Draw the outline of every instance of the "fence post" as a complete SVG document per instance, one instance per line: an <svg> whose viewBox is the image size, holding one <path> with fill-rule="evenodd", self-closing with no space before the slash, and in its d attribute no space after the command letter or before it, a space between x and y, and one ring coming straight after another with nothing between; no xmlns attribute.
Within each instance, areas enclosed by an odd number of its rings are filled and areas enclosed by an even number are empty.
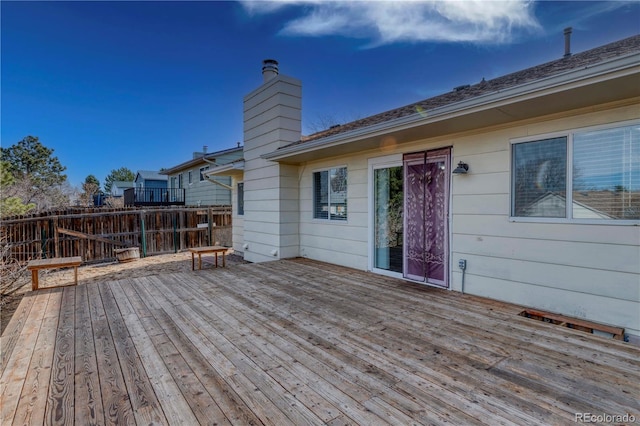
<svg viewBox="0 0 640 426"><path fill-rule="evenodd" d="M172 215L173 225L173 237L174 253L177 253L178 249L177 248L177 224L176 215L174 214Z"/></svg>
<svg viewBox="0 0 640 426"><path fill-rule="evenodd" d="M213 241L213 223L212 225L213 219L213 212L211 207L209 207L208 212L208 229L209 245L215 245L215 241Z"/></svg>
<svg viewBox="0 0 640 426"><path fill-rule="evenodd" d="M59 242L58 223L58 218L57 215L53 221L54 233L54 247L55 257L60 257L60 249L59 245L60 241Z"/></svg>
<svg viewBox="0 0 640 426"><path fill-rule="evenodd" d="M41 228L41 258L45 259L47 258L46 247L46 232L44 228Z"/></svg>
<svg viewBox="0 0 640 426"><path fill-rule="evenodd" d="M141 234L142 254L142 258L146 257L146 241L145 222L144 215L145 211L141 211L140 215L141 221Z"/></svg>

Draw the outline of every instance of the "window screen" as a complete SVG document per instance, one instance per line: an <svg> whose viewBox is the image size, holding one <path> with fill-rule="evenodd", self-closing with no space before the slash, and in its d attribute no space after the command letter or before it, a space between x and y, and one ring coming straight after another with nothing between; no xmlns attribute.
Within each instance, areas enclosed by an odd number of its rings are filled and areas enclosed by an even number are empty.
<svg viewBox="0 0 640 426"><path fill-rule="evenodd" d="M573 137L573 197L572 212L573 218L592 219L640 219L640 126L625 127L577 133Z"/></svg>
<svg viewBox="0 0 640 426"><path fill-rule="evenodd" d="M567 140L566 136L557 138L514 144L513 149L513 198L512 215L520 217L549 217L562 218L566 217L566 182Z"/></svg>
<svg viewBox="0 0 640 426"><path fill-rule="evenodd" d="M237 184L237 214L240 215L244 215L244 183L242 182Z"/></svg>
<svg viewBox="0 0 640 426"><path fill-rule="evenodd" d="M512 144L512 217L532 217L561 218L583 220L640 220L640 124L621 127L572 132L563 137ZM567 194L566 171L570 171L570 192Z"/></svg>
<svg viewBox="0 0 640 426"><path fill-rule="evenodd" d="M328 203L328 171L322 171L313 173L314 209L314 218L319 219L328 219L329 204Z"/></svg>

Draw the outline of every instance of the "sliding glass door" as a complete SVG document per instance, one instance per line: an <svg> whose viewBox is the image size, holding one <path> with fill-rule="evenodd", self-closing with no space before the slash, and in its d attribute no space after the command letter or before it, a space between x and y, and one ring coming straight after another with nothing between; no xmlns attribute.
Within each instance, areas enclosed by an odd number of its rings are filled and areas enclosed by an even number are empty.
<svg viewBox="0 0 640 426"><path fill-rule="evenodd" d="M450 148L434 150L402 155L398 154L369 160L371 185L371 206L370 222L371 226L370 259L370 267L378 273L405 278L445 287L449 287L449 232L448 228L449 212L449 193L451 152Z"/></svg>
<svg viewBox="0 0 640 426"><path fill-rule="evenodd" d="M400 164L398 166L378 168L373 170L373 211L373 267L388 271L401 273L403 265L402 258L403 246L403 169Z"/></svg>

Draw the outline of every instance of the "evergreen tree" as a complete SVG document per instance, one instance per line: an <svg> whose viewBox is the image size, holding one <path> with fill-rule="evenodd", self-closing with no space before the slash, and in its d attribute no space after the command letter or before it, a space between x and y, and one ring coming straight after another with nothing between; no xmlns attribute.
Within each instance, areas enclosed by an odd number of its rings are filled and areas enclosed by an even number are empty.
<svg viewBox="0 0 640 426"><path fill-rule="evenodd" d="M0 217L5 217L17 215L22 215L35 208L35 203L25 204L20 197L16 196L17 191L15 178L10 171L10 165L8 162L2 161L0 165Z"/></svg>
<svg viewBox="0 0 640 426"><path fill-rule="evenodd" d="M20 205L28 206L34 203L40 210L68 205L69 200L65 191L66 175L62 173L66 169L53 154L54 150L46 147L39 141L38 137L28 136L8 148L0 148L0 158L3 163L3 173L5 169L13 180L5 189L20 200L18 204L13 200L11 205Z"/></svg>
<svg viewBox="0 0 640 426"><path fill-rule="evenodd" d="M111 188L114 182L119 181L133 182L135 178L135 174L129 169L125 167L122 167L118 169L111 170L110 174L105 178L104 190L107 194L111 194Z"/></svg>
<svg viewBox="0 0 640 426"><path fill-rule="evenodd" d="M27 136L16 144L6 148L0 148L2 160L9 163L9 170L16 179L29 178L32 183L42 188L47 188L52 186L59 185L66 181L66 175L61 173L67 168L62 166L58 158L53 155L54 150L46 147L39 141L38 137L31 136Z"/></svg>
<svg viewBox="0 0 640 426"><path fill-rule="evenodd" d="M93 201L94 195L101 193L99 180L93 175L88 175L82 185L82 192L80 195L80 202L82 205L89 206L93 205Z"/></svg>

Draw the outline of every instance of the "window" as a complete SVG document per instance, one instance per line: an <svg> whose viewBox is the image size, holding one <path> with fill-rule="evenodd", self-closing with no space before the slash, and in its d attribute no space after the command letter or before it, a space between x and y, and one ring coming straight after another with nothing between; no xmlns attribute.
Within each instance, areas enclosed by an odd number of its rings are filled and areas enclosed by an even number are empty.
<svg viewBox="0 0 640 426"><path fill-rule="evenodd" d="M178 175L178 188L183 188L183 177L182 173Z"/></svg>
<svg viewBox="0 0 640 426"><path fill-rule="evenodd" d="M204 174L209 168L209 166L204 166L206 167L201 167L199 170L199 179L200 181L204 181L205 180L205 176Z"/></svg>
<svg viewBox="0 0 640 426"><path fill-rule="evenodd" d="M188 174L188 183L191 185L193 183L192 176L192 171L189 171Z"/></svg>
<svg viewBox="0 0 640 426"><path fill-rule="evenodd" d="M560 137L516 143L512 146L512 217L525 218L558 218L578 221L627 220L640 220L640 124L621 127L579 130Z"/></svg>
<svg viewBox="0 0 640 426"><path fill-rule="evenodd" d="M347 170L345 166L341 168L334 168L313 173L313 198L314 204L313 217L316 219L343 220L347 220Z"/></svg>
<svg viewBox="0 0 640 426"><path fill-rule="evenodd" d="M245 183L241 182L237 184L237 215L241 216L244 215L244 184Z"/></svg>
<svg viewBox="0 0 640 426"><path fill-rule="evenodd" d="M526 217L566 217L566 166L567 158L566 137L555 138L517 144L513 146L513 161L514 179L513 198L514 198L512 215Z"/></svg>

